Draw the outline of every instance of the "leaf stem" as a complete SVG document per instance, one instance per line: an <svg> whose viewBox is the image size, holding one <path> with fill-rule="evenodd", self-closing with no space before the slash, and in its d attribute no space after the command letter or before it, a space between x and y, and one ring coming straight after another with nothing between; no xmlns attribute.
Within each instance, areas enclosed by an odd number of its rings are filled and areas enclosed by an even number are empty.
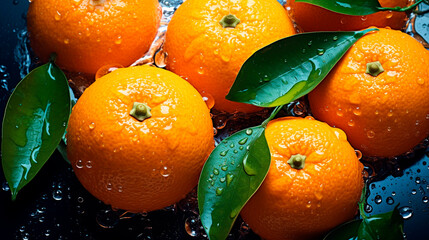
<svg viewBox="0 0 429 240"><path fill-rule="evenodd" d="M425 0L418 0L417 2L412 5L403 8L399 7L387 8L389 7L377 7L378 10L383 11L390 11L388 10L392 11L403 12L408 11L414 8L418 5L424 1Z"/></svg>
<svg viewBox="0 0 429 240"><path fill-rule="evenodd" d="M267 126L268 122L272 120L282 108L285 105L279 105L281 106L277 106L273 111L269 117L260 125L265 128Z"/></svg>

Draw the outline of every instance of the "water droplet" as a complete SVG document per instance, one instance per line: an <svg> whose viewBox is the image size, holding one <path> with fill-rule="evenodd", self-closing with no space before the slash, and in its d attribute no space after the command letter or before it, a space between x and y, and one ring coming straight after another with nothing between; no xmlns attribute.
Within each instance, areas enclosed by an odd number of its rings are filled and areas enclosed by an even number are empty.
<svg viewBox="0 0 429 240"><path fill-rule="evenodd" d="M334 36L333 39L333 41L337 41L338 40L338 36Z"/></svg>
<svg viewBox="0 0 429 240"><path fill-rule="evenodd" d="M86 164L87 169L88 168L92 168L92 161L87 161Z"/></svg>
<svg viewBox="0 0 429 240"><path fill-rule="evenodd" d="M109 65L105 65L98 69L95 75L95 79L97 80L105 75L106 75L120 68L123 68L123 66L119 64L107 64Z"/></svg>
<svg viewBox="0 0 429 240"><path fill-rule="evenodd" d="M219 187L217 188L216 189L216 195L219 196L222 194L224 189L220 187Z"/></svg>
<svg viewBox="0 0 429 240"><path fill-rule="evenodd" d="M382 197L380 195L376 195L374 199L374 200L376 204L380 204L382 201Z"/></svg>
<svg viewBox="0 0 429 240"><path fill-rule="evenodd" d="M418 77L416 81L419 85L423 85L425 82L423 78Z"/></svg>
<svg viewBox="0 0 429 240"><path fill-rule="evenodd" d="M234 143L231 143L230 146L232 148L234 148L235 144L234 146Z"/></svg>
<svg viewBox="0 0 429 240"><path fill-rule="evenodd" d="M246 132L247 135L251 135L253 131L252 129L247 129Z"/></svg>
<svg viewBox="0 0 429 240"><path fill-rule="evenodd" d="M197 237L199 234L199 226L198 217L191 216L185 220L185 229L188 235L192 237Z"/></svg>
<svg viewBox="0 0 429 240"><path fill-rule="evenodd" d="M312 41L311 40L308 42L308 46L311 46L312 45Z"/></svg>
<svg viewBox="0 0 429 240"><path fill-rule="evenodd" d="M374 138L375 136L375 132L373 131L368 131L367 133L367 137L370 138Z"/></svg>
<svg viewBox="0 0 429 240"><path fill-rule="evenodd" d="M89 123L89 129L92 130L95 128L95 124L93 121L90 125Z"/></svg>
<svg viewBox="0 0 429 240"><path fill-rule="evenodd" d="M123 186L118 186L118 191L119 193L123 192Z"/></svg>
<svg viewBox="0 0 429 240"><path fill-rule="evenodd" d="M240 211L240 209L238 208L236 208L232 210L230 214L230 218L232 219L236 217Z"/></svg>
<svg viewBox="0 0 429 240"><path fill-rule="evenodd" d="M362 158L362 154L361 151L357 150L355 150L356 155L359 160Z"/></svg>
<svg viewBox="0 0 429 240"><path fill-rule="evenodd" d="M302 49L302 53L305 54L306 53L306 49Z"/></svg>
<svg viewBox="0 0 429 240"><path fill-rule="evenodd" d="M429 201L429 197L425 196L422 198L423 203L428 203Z"/></svg>
<svg viewBox="0 0 429 240"><path fill-rule="evenodd" d="M234 175L230 174L227 174L226 177L227 186L229 186L233 180L234 179Z"/></svg>
<svg viewBox="0 0 429 240"><path fill-rule="evenodd" d="M390 205L394 204L394 199L392 197L388 197L386 198L386 202L389 206Z"/></svg>
<svg viewBox="0 0 429 240"><path fill-rule="evenodd" d="M386 17L388 19L392 18L393 14L393 13L391 10L387 12Z"/></svg>
<svg viewBox="0 0 429 240"><path fill-rule="evenodd" d="M76 167L80 169L83 168L83 161L79 159L79 161L78 159L75 165Z"/></svg>
<svg viewBox="0 0 429 240"><path fill-rule="evenodd" d="M368 16L365 15L361 16L361 20L364 21L368 20L367 19L367 17Z"/></svg>
<svg viewBox="0 0 429 240"><path fill-rule="evenodd" d="M242 146L240 146L239 149L242 150L245 148Z"/></svg>
<svg viewBox="0 0 429 240"><path fill-rule="evenodd" d="M227 178L223 177L221 179L220 177L220 182L223 183L227 180L225 179Z"/></svg>
<svg viewBox="0 0 429 240"><path fill-rule="evenodd" d="M417 194L417 190L416 189L412 189L411 193L412 195L416 195Z"/></svg>
<svg viewBox="0 0 429 240"><path fill-rule="evenodd" d="M336 113L338 115L336 116L342 117L343 115L342 109L338 109Z"/></svg>
<svg viewBox="0 0 429 240"><path fill-rule="evenodd" d="M169 168L166 166L164 166L161 170L160 172L163 177L167 177L169 176L171 172Z"/></svg>
<svg viewBox="0 0 429 240"><path fill-rule="evenodd" d="M415 182L416 184L420 184L421 182L421 181L420 177L416 177Z"/></svg>
<svg viewBox="0 0 429 240"><path fill-rule="evenodd" d="M84 198L82 197L78 197L77 199L78 203L83 203L84 202Z"/></svg>
<svg viewBox="0 0 429 240"><path fill-rule="evenodd" d="M317 49L317 54L320 56L324 54L325 50L323 49Z"/></svg>
<svg viewBox="0 0 429 240"><path fill-rule="evenodd" d="M115 41L115 45L116 44L118 45L122 43L122 37L120 36L119 35Z"/></svg>
<svg viewBox="0 0 429 240"><path fill-rule="evenodd" d="M244 171L245 171L247 175L251 176L256 175L257 171L253 168L250 165L247 160L248 160L248 159L247 155L243 161L243 163Z"/></svg>
<svg viewBox="0 0 429 240"><path fill-rule="evenodd" d="M54 17L56 21L60 21L61 19L61 13L57 11Z"/></svg>
<svg viewBox="0 0 429 240"><path fill-rule="evenodd" d="M5 191L9 191L10 189L10 188L7 181L6 181L4 182L3 182L2 186L2 190Z"/></svg>
<svg viewBox="0 0 429 240"><path fill-rule="evenodd" d="M241 146L242 145L246 144L246 143L248 139L247 137L242 139L238 142Z"/></svg>
<svg viewBox="0 0 429 240"><path fill-rule="evenodd" d="M392 192L392 194L390 195L395 196L396 194L396 192Z"/></svg>
<svg viewBox="0 0 429 240"><path fill-rule="evenodd" d="M227 165L223 166L220 168L224 171L225 171L229 168L226 166Z"/></svg>
<svg viewBox="0 0 429 240"><path fill-rule="evenodd" d="M213 169L213 174L215 175L219 175L220 171L219 173L219 170L216 168Z"/></svg>
<svg viewBox="0 0 429 240"><path fill-rule="evenodd" d="M347 126L353 127L355 124L353 120L351 119L350 119L347 124L349 125Z"/></svg>
<svg viewBox="0 0 429 240"><path fill-rule="evenodd" d="M225 150L225 151L220 152L220 156L226 156L229 150Z"/></svg>
<svg viewBox="0 0 429 240"><path fill-rule="evenodd" d="M59 189L55 190L54 190L52 194L53 199L58 201L62 200L63 194L61 190Z"/></svg>
<svg viewBox="0 0 429 240"><path fill-rule="evenodd" d="M70 42L71 41L67 38L66 39L65 38L63 42L65 43L63 44L69 44Z"/></svg>
<svg viewBox="0 0 429 240"><path fill-rule="evenodd" d="M202 66L198 68L198 74L202 74L200 75L204 74L204 70Z"/></svg>
<svg viewBox="0 0 429 240"><path fill-rule="evenodd" d="M365 204L364 208L365 212L370 213L371 213L373 209L371 205L367 204Z"/></svg>
<svg viewBox="0 0 429 240"><path fill-rule="evenodd" d="M404 220L411 218L413 214L413 212L412 208L406 206L401 208L400 207L399 212L403 219L406 219Z"/></svg>
<svg viewBox="0 0 429 240"><path fill-rule="evenodd" d="M106 188L108 191L112 190L112 183L107 183Z"/></svg>

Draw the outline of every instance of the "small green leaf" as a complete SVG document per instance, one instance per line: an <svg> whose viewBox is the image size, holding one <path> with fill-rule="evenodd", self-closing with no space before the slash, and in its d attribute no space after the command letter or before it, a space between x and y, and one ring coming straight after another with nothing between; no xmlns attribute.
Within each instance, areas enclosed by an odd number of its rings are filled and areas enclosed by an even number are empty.
<svg viewBox="0 0 429 240"><path fill-rule="evenodd" d="M244 64L240 70L238 75L226 98L233 101L247 103L263 107L271 107L286 104L307 94L319 84L352 45L361 37L367 33L379 29L367 29L362 31L346 32L318 32L298 34L275 42L259 50L250 57Z"/></svg>
<svg viewBox="0 0 429 240"><path fill-rule="evenodd" d="M62 71L52 62L50 62L33 70L19 83L13 92L7 104L3 120L2 131L2 143L1 147L3 171L11 189L12 198L14 201L19 190L32 180L54 151L62 138L67 125L71 109L69 90L67 80Z"/></svg>
<svg viewBox="0 0 429 240"><path fill-rule="evenodd" d="M324 240L352 240L356 239L357 233L362 221L361 219L357 220L353 220L340 225L327 234L323 239Z"/></svg>
<svg viewBox="0 0 429 240"><path fill-rule="evenodd" d="M388 239L391 240L403 240L403 219L398 210L398 205L391 211L386 213L374 215L369 217L364 217L358 231L357 239L366 240Z"/></svg>
<svg viewBox="0 0 429 240"><path fill-rule="evenodd" d="M379 8L381 7L378 0L330 0L326 1L314 0L295 0L295 2L303 2L312 4L329 10L335 12L350 15L366 15L374 13L380 11Z"/></svg>
<svg viewBox="0 0 429 240"><path fill-rule="evenodd" d="M268 172L271 158L268 146L265 137L265 128L261 126L246 129L236 133L225 139L214 149L204 166L199 180L198 189L198 201L201 220L205 230L211 240L223 240L227 237L234 222L242 208L259 187L265 178Z"/></svg>

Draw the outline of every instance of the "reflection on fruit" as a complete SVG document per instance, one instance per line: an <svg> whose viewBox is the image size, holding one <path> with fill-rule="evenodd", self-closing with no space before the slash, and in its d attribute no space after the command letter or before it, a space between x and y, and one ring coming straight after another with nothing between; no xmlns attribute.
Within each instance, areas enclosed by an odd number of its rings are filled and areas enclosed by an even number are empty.
<svg viewBox="0 0 429 240"><path fill-rule="evenodd" d="M256 50L277 40L294 34L294 28L285 11L276 0L255 1L245 0L187 0L178 9L174 15L168 27L164 49L167 54L167 68L186 79L201 92L206 92L214 98L215 103L214 108L218 110L229 112L254 112L261 109L250 105L228 101L225 98L236 77L241 66Z"/></svg>
<svg viewBox="0 0 429 240"><path fill-rule="evenodd" d="M354 150L347 141L347 137L343 131L329 126L310 117L303 118L291 117L285 117L270 122L267 127L265 135L271 152L271 165L267 177L259 189L244 207L241 213L243 218L256 233L260 235L263 239L272 240L286 239L291 240L318 239L325 233L342 222L352 219L357 212L358 202L363 186L362 170L363 166L359 161Z"/></svg>
<svg viewBox="0 0 429 240"><path fill-rule="evenodd" d="M400 29L404 27L407 19L406 13L400 12L385 11L363 16L354 16L341 14L333 12L317 6L306 3L299 2L295 2L295 0L288 0L285 6L291 18L299 27L301 29L306 32L317 31L345 31L360 30L371 26L382 27L389 27L393 29ZM407 5L411 5L412 1L408 0L379 0L381 7L406 7Z"/></svg>
<svg viewBox="0 0 429 240"><path fill-rule="evenodd" d="M357 41L320 85L309 94L309 100L312 111L316 118L329 124L341 128L346 132L351 144L365 155L385 157L398 155L409 150L429 135L429 54L423 46L410 36L397 30L380 29L381 31L368 34Z"/></svg>
<svg viewBox="0 0 429 240"><path fill-rule="evenodd" d="M87 88L74 107L70 118L67 135L68 143L67 151L69 159L78 178L85 188L94 196L113 207L135 212L150 211L168 206L183 198L197 183L200 172L205 161L214 146L213 129L209 111L201 96L189 83L172 73L155 67L141 66L118 69L100 78Z"/></svg>
<svg viewBox="0 0 429 240"><path fill-rule="evenodd" d="M30 2L27 18L27 24L32 48L37 56L46 62L52 52L57 52L57 63L61 68L71 71L95 74L100 67L110 64L119 64L127 66L134 62L148 50L157 32L161 11L157 0L117 0L113 1L99 0L34 0Z"/></svg>

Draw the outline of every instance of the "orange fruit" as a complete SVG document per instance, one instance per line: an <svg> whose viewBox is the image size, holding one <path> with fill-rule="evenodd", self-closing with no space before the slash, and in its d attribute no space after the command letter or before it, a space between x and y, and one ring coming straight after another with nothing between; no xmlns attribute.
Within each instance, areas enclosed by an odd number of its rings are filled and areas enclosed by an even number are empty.
<svg viewBox="0 0 429 240"><path fill-rule="evenodd" d="M301 29L306 32L317 31L349 31L360 30L371 26L382 27L389 27L393 29L400 29L404 27L407 19L406 13L402 12L384 11L362 16L354 16L337 13L331 11L311 4L299 2L295 2L295 0L288 0L285 6L291 18L299 27ZM408 0L379 0L380 5L383 7L405 7L412 4L412 1Z"/></svg>
<svg viewBox="0 0 429 240"><path fill-rule="evenodd" d="M231 112L254 112L262 109L251 105L229 101L225 98L239 71L246 59L259 49L277 40L291 35L295 33L293 26L282 6L275 0L254 1L244 0L187 0L177 10L173 16L167 30L164 49L167 54L166 68L187 79L200 93L213 97L215 103L214 108L221 111ZM220 22L230 23L223 27Z"/></svg>
<svg viewBox="0 0 429 240"><path fill-rule="evenodd" d="M309 101L312 112L316 118L329 124L341 128L346 132L351 144L365 155L371 156L388 157L398 155L409 150L429 135L429 53L420 43L410 36L400 31L385 29L366 35L356 42L329 74L309 95ZM366 72L367 67L373 68L370 73L379 68L377 61L385 71L373 76Z"/></svg>
<svg viewBox="0 0 429 240"><path fill-rule="evenodd" d="M197 183L200 172L204 163L214 146L213 129L209 111L200 94L187 82L173 73L158 68L146 66L138 66L116 70L100 78L87 88L74 107L69 122L67 133L67 148L68 156L77 177L85 188L96 197L112 207L135 212L151 211L171 205L184 197ZM141 121L135 117L149 117ZM152 113L150 117L144 114L148 112ZM130 113L134 108L135 114Z"/></svg>
<svg viewBox="0 0 429 240"><path fill-rule="evenodd" d="M258 190L241 211L241 215L250 228L264 239L271 240L285 239L290 240L319 239L325 233L339 224L351 219L356 215L363 184L363 166L359 161L354 150L347 141L345 133L340 129L331 127L325 123L315 120L311 117L302 118L294 117L286 117L271 121L267 126L265 134L271 154L271 165L266 178Z"/></svg>
<svg viewBox="0 0 429 240"><path fill-rule="evenodd" d="M27 25L29 33L31 46L35 53L43 61L47 61L52 52L58 53L56 62L60 67L69 71L90 73L94 75L100 67L110 64L130 65L144 54L149 48L156 35L161 13L161 9L157 0L35 0L30 2L27 18Z"/></svg>

